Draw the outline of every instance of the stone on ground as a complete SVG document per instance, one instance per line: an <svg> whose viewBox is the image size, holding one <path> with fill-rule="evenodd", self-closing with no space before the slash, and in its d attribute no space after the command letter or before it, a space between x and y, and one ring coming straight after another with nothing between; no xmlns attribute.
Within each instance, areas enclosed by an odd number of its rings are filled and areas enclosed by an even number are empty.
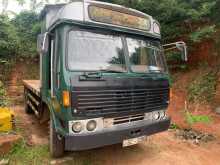
<svg viewBox="0 0 220 165"><path fill-rule="evenodd" d="M220 115L220 107L217 107L215 110L216 113Z"/></svg>

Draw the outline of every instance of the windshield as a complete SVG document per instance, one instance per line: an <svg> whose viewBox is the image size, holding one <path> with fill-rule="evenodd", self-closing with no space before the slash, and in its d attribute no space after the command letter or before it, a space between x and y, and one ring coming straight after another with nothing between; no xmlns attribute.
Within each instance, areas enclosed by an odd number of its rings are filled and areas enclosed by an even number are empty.
<svg viewBox="0 0 220 165"><path fill-rule="evenodd" d="M123 40L121 36L105 34L101 34L93 32L83 31L69 31L68 44L67 64L69 69L73 71L99 71L122 72L128 72L128 67L131 72L139 73L162 72L167 72L167 69L163 53L163 51L161 50L159 42L152 42L148 40L134 38L128 37ZM123 50L126 50L126 44L128 49L128 58L127 63L125 59L127 53ZM129 65L130 67L126 66Z"/></svg>
<svg viewBox="0 0 220 165"><path fill-rule="evenodd" d="M109 70L121 72L126 72L126 68L125 59L121 37L112 35L107 35L84 31L70 31L69 33L68 46L68 68L71 70L90 71Z"/></svg>
<svg viewBox="0 0 220 165"><path fill-rule="evenodd" d="M131 38L127 38L126 40L127 42L129 54L129 59L132 72L142 73L151 72L167 72L167 69L163 53L159 48L157 45L157 47L153 45L151 44L153 43L143 40L142 40Z"/></svg>

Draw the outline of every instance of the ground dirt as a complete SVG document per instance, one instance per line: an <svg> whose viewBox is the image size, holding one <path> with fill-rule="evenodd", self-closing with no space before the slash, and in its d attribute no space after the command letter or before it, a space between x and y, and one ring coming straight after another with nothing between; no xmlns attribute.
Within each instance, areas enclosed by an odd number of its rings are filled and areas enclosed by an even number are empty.
<svg viewBox="0 0 220 165"><path fill-rule="evenodd" d="M122 165L144 165L148 164L157 165L220 165L220 117L213 112L213 107L209 105L192 105L193 113L203 113L212 116L213 120L211 124L199 124L193 125L193 128L200 131L213 134L216 138L210 142L204 143L194 144L193 141L188 140L184 140L178 137L175 130L171 130L151 136L144 142L138 145L126 148L122 148L121 145L115 145L87 151L70 153L66 153L65 158L54 160L50 160L50 164L81 164L85 165L89 164ZM25 137L27 143L31 146L48 144L48 130L47 125L40 125L34 115L29 115L25 114L22 98L23 94L23 88L21 82L21 78L30 78L24 76L27 71L27 67L22 68L23 64L19 63L12 72L9 80L8 81L8 94L12 101L11 108L15 111L17 127L18 127L18 133ZM184 117L184 107L187 106L185 88L190 81L198 74L198 70L193 70L189 72L181 74L181 80L180 77L173 87L173 93L168 113L172 118L174 123L178 124L182 128L187 128L188 126Z"/></svg>
<svg viewBox="0 0 220 165"><path fill-rule="evenodd" d="M10 134L4 134L6 135L1 135L0 138L0 155L7 154L9 152L10 152L11 149L13 145L21 139L21 136L20 135Z"/></svg>

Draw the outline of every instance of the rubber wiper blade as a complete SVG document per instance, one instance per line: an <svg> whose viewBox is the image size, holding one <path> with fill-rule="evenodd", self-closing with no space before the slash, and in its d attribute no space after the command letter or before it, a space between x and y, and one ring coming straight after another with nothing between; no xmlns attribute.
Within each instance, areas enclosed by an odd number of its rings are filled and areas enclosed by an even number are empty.
<svg viewBox="0 0 220 165"><path fill-rule="evenodd" d="M100 71L97 71L93 72L84 72L82 76L90 78L101 78L102 77L102 73Z"/></svg>
<svg viewBox="0 0 220 165"><path fill-rule="evenodd" d="M103 72L114 73L126 73L126 71L113 70L109 69L103 69L99 71Z"/></svg>

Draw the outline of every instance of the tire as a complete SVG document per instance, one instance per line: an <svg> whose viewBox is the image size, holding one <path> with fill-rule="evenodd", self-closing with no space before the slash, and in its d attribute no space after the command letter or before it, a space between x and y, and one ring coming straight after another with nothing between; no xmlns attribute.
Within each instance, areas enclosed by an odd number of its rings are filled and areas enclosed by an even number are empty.
<svg viewBox="0 0 220 165"><path fill-rule="evenodd" d="M29 106L29 104L28 106L26 102L25 105L25 113L28 114L33 114L33 112Z"/></svg>
<svg viewBox="0 0 220 165"><path fill-rule="evenodd" d="M50 145L50 153L51 157L56 158L62 157L64 154L64 138L61 138L61 140L58 136L58 135L55 131L53 123L51 118L50 120L50 137L49 141Z"/></svg>

